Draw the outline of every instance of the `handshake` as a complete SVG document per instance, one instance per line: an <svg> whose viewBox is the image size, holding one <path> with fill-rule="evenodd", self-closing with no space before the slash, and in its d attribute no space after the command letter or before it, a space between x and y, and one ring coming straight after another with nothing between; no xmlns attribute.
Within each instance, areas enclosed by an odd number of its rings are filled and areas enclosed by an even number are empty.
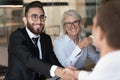
<svg viewBox="0 0 120 80"><path fill-rule="evenodd" d="M78 75L80 71L75 68L76 67L68 66L70 67L63 68L57 67L56 71L55 72L56 76L58 76L62 79L60 80L78 80Z"/></svg>

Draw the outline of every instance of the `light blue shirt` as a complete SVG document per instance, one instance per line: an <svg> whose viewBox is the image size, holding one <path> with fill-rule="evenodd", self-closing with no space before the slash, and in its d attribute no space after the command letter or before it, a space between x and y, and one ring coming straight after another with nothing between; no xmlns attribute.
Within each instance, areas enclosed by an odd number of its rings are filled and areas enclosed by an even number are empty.
<svg viewBox="0 0 120 80"><path fill-rule="evenodd" d="M69 38L68 35L63 35L65 36L61 36L57 38L54 42L54 51L56 56L61 64L65 67L70 66L70 65L76 67L76 68L80 68L84 67L85 62L87 58L89 58L94 62L96 63L98 61L99 57L99 55L97 51L91 46L85 47L87 48L80 49L74 42L74 41ZM80 55L77 54L81 53L80 54ZM79 40L81 40L80 38Z"/></svg>

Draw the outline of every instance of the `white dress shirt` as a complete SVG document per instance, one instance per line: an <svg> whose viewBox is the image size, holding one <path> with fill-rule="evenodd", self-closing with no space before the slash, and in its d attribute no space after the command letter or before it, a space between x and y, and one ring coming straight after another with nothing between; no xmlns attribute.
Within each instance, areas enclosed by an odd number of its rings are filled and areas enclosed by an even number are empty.
<svg viewBox="0 0 120 80"><path fill-rule="evenodd" d="M84 65L87 58L89 58L96 63L98 61L99 57L99 55L96 51L92 46L89 46L81 50L74 42L74 41L69 38L68 35L63 35L65 36L61 36L57 38L54 42L54 51L56 55L56 56L61 64L65 67L70 66L70 65L75 67L78 68L82 68ZM81 40L81 38L78 39ZM77 54L81 53L80 54L80 55Z"/></svg>
<svg viewBox="0 0 120 80"><path fill-rule="evenodd" d="M114 51L107 54L100 59L96 65L92 72L82 71L80 71L78 78L80 80L120 80L120 50L116 51Z"/></svg>

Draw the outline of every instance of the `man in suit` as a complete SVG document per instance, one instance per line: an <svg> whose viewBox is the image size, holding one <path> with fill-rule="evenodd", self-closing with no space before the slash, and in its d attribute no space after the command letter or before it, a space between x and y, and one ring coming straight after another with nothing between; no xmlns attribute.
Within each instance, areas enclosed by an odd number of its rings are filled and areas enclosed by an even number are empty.
<svg viewBox="0 0 120 80"><path fill-rule="evenodd" d="M43 31L45 23L45 19L46 19L45 13L41 2L39 1L35 1L33 2L32 2L26 6L23 19L24 25L27 27L20 28L13 32L10 37L8 49L8 69L5 78L5 80L43 80L45 79L45 75L55 76L56 75L61 75L62 68L56 66L56 65L61 66L58 61L55 55L54 54L52 47L52 44L50 36L44 33Z"/></svg>

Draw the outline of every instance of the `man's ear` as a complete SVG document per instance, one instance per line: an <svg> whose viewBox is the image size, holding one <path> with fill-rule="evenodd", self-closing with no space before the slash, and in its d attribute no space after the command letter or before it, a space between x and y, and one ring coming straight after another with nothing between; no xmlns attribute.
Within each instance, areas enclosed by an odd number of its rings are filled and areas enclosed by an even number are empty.
<svg viewBox="0 0 120 80"><path fill-rule="evenodd" d="M22 17L24 18L22 19L25 25L27 24L27 20L26 17Z"/></svg>

